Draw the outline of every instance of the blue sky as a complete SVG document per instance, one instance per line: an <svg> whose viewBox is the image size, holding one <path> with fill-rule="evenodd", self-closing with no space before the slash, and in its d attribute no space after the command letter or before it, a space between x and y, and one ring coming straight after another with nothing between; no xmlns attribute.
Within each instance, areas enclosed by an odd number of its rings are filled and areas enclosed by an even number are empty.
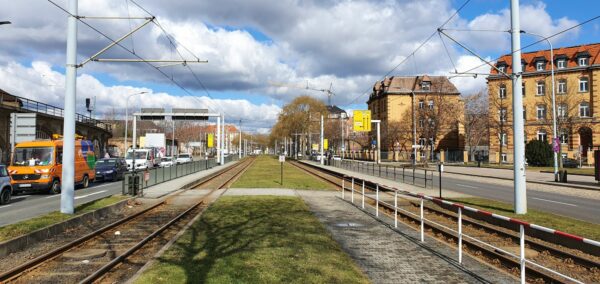
<svg viewBox="0 0 600 284"><path fill-rule="evenodd" d="M90 64L79 70L78 106L81 111L85 97L98 96L99 113L122 112L124 94L145 91L149 93L134 99L133 107L206 107L225 113L234 119L247 119L252 130L266 132L275 120L281 106L299 95L306 94L325 100L324 94L291 87L274 87L273 83L303 86L308 82L313 88L326 88L332 83L335 94L334 103L348 109L364 108L370 87L407 56L465 1L458 0L368 1L316 1L224 0L218 6L204 1L184 0L168 3L158 0L147 0L140 3L158 18L162 26L179 42L178 49L188 60L194 56L209 60L208 64L189 65L208 90L202 89L186 67L170 67L164 71L193 94L195 99L144 64ZM11 20L14 24L0 27L0 40L5 43L0 51L0 88L19 95L62 106L64 78L65 14L45 1L25 0L5 5L0 14L0 20ZM554 33L598 15L600 10L600 1L558 1L522 0L521 5L522 28L545 35ZM506 0L472 0L447 27L507 29L510 23L507 12L510 2ZM416 58L390 74L412 76L423 74L450 75L451 65L437 36L417 53ZM477 51L484 58L493 59L510 51L509 34L450 32L453 37ZM151 24L134 36L136 52L146 58L171 58L173 50L166 45L159 26ZM122 16L128 10L133 15L146 16L142 10L117 0L102 1L80 0L80 14L97 15L104 10ZM600 37L600 19L553 40L556 47L597 42ZM106 45L106 41L89 29L79 26L79 60L83 59ZM480 61L456 45L450 45L451 56L460 71L479 65ZM92 23L115 38L132 28L126 21ZM485 89L485 78L458 80L454 82L464 95ZM106 57L126 57L131 55L115 48ZM521 41L526 45L538 39L524 36ZM539 44L527 50L546 49L546 44ZM123 43L129 47L131 40Z"/></svg>

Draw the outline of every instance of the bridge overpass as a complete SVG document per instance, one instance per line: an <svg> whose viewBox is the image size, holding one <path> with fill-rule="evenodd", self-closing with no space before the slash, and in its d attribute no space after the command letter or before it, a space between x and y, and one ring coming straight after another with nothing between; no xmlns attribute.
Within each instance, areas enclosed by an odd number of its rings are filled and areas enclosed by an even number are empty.
<svg viewBox="0 0 600 284"><path fill-rule="evenodd" d="M63 134L63 122L64 110L61 108L26 98L13 95L6 92L0 89L0 163L8 163L10 152L10 121L11 113L34 113L37 115L36 128L36 137L39 139L49 139L54 134ZM96 150L96 155L102 155L106 149L108 143L108 139L112 137L111 129L111 125L84 115L78 113L76 116L76 133L93 142Z"/></svg>

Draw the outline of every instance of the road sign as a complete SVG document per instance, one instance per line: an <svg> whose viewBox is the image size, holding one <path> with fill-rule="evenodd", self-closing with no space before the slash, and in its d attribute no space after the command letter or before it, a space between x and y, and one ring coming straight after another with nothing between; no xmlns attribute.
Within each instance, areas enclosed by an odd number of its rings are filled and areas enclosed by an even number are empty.
<svg viewBox="0 0 600 284"><path fill-rule="evenodd" d="M353 113L353 130L357 132L367 132L371 131L371 111L369 110L354 110Z"/></svg>
<svg viewBox="0 0 600 284"><path fill-rule="evenodd" d="M279 158L279 162L283 162L281 163L285 162L285 156L284 155L280 155Z"/></svg>
<svg viewBox="0 0 600 284"><path fill-rule="evenodd" d="M212 148L214 147L214 134L210 133L208 135L207 143L207 147Z"/></svg>
<svg viewBox="0 0 600 284"><path fill-rule="evenodd" d="M375 139L371 141L372 146L373 145L377 145L377 139L376 141Z"/></svg>
<svg viewBox="0 0 600 284"><path fill-rule="evenodd" d="M323 139L323 149L326 150L328 149L328 139Z"/></svg>
<svg viewBox="0 0 600 284"><path fill-rule="evenodd" d="M559 149L560 142L558 137L557 137L553 139L553 146L552 144L553 150L556 154L557 153L559 152L560 148Z"/></svg>
<svg viewBox="0 0 600 284"><path fill-rule="evenodd" d="M12 147L21 142L28 141L32 141L36 139L36 113L11 113L10 136L10 143Z"/></svg>

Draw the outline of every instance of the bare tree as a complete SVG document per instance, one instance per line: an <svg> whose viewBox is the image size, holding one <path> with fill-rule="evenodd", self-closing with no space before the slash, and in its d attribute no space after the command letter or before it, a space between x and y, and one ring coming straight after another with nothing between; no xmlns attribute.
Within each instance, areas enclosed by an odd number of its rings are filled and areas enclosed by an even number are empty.
<svg viewBox="0 0 600 284"><path fill-rule="evenodd" d="M465 118L464 123L465 127L466 143L469 149L469 156L473 157L476 147L485 143L489 136L489 108L488 110L489 104L487 91L481 90L479 93L464 97L465 107Z"/></svg>
<svg viewBox="0 0 600 284"><path fill-rule="evenodd" d="M488 121L490 140L493 134L498 140L498 151L500 159L499 163L502 163L503 144L507 143L504 137L508 137L507 131L508 129L508 119L510 115L508 111L509 103L506 85L502 84L498 86L494 84L489 84L489 93L488 97L489 105Z"/></svg>

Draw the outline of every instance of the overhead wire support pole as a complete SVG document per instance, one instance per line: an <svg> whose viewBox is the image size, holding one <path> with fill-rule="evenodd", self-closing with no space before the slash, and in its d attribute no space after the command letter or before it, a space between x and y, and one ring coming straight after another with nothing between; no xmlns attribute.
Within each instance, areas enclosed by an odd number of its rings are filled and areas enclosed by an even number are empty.
<svg viewBox="0 0 600 284"><path fill-rule="evenodd" d="M527 209L526 180L525 161L524 129L522 95L522 77L520 31L519 0L511 0L511 33L512 65L513 113L513 137L514 161L513 165L514 177L514 210L516 214L527 214Z"/></svg>

